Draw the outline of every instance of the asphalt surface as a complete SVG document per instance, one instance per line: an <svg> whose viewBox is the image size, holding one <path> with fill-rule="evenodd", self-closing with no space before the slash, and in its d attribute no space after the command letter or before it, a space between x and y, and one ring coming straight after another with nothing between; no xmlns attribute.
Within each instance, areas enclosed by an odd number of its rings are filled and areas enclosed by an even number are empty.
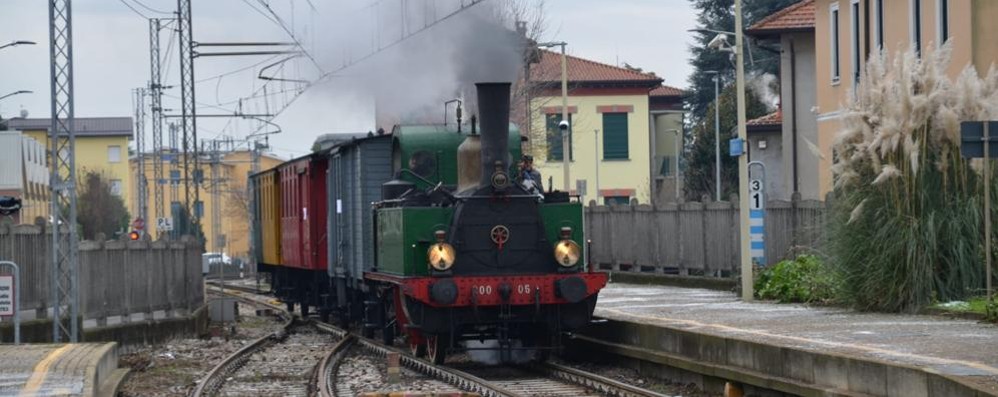
<svg viewBox="0 0 998 397"><path fill-rule="evenodd" d="M660 286L611 284L601 292L595 315L602 317L701 332L820 352L831 352L923 367L939 373L972 377L983 383L998 384L998 326L966 320L935 316L862 313L840 308L810 307L795 304L753 303L741 302L734 293L710 290Z"/></svg>

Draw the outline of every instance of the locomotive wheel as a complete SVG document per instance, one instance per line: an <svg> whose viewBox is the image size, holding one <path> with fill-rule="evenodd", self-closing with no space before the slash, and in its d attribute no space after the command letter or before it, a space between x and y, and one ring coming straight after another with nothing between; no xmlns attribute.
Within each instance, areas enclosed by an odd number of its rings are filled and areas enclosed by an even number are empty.
<svg viewBox="0 0 998 397"><path fill-rule="evenodd" d="M426 356L427 350L426 345L422 343L414 341L413 338L409 338L409 343L410 351L413 356L419 358Z"/></svg>
<svg viewBox="0 0 998 397"><path fill-rule="evenodd" d="M446 358L446 336L436 335L426 336L426 351L427 357L433 364L438 365L443 364Z"/></svg>

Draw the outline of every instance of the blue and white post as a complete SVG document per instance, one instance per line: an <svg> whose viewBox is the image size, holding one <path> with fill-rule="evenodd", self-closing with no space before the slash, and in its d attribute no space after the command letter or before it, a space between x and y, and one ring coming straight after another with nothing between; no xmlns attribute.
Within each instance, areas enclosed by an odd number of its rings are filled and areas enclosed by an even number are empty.
<svg viewBox="0 0 998 397"><path fill-rule="evenodd" d="M765 169L764 163L757 161L753 161L748 164L750 175L753 166L757 166L761 171L758 177L750 179L749 186L749 221L750 254L754 265L763 267L766 266L765 255Z"/></svg>

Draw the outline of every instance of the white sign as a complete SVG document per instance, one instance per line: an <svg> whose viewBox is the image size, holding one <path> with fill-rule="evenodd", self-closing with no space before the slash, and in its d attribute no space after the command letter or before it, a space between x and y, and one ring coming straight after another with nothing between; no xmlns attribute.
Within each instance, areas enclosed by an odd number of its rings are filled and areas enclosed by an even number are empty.
<svg viewBox="0 0 998 397"><path fill-rule="evenodd" d="M577 194L581 196L586 196L587 194L587 180L583 179L578 179L580 180L576 180L576 186Z"/></svg>
<svg viewBox="0 0 998 397"><path fill-rule="evenodd" d="M754 191L750 193L750 210L760 210L764 208L764 194L760 191Z"/></svg>
<svg viewBox="0 0 998 397"><path fill-rule="evenodd" d="M14 296L15 292L14 289L13 276L0 276L0 316L13 316L15 312Z"/></svg>
<svg viewBox="0 0 998 397"><path fill-rule="evenodd" d="M342 201L341 199L337 199L336 202L336 212L337 214L341 214L343 211Z"/></svg>
<svg viewBox="0 0 998 397"><path fill-rule="evenodd" d="M758 179L754 179L750 181L750 191L753 192L761 192L763 189L763 185L762 180Z"/></svg>
<svg viewBox="0 0 998 397"><path fill-rule="evenodd" d="M156 223L158 231L173 231L173 219L171 218L161 217L163 218L158 218Z"/></svg>

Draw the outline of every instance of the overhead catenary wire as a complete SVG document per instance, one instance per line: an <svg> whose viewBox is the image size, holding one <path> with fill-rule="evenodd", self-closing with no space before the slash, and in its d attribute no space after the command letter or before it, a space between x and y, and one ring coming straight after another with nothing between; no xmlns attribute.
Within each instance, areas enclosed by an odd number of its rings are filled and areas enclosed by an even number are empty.
<svg viewBox="0 0 998 397"><path fill-rule="evenodd" d="M175 13L173 12L164 11L152 8L148 6L139 0L130 0L135 3L141 7L151 12L161 14L168 15L172 15Z"/></svg>
<svg viewBox="0 0 998 397"><path fill-rule="evenodd" d="M130 4L124 0L119 0L119 1L133 12L141 17L145 19L149 19L149 17L139 11L134 7Z"/></svg>

